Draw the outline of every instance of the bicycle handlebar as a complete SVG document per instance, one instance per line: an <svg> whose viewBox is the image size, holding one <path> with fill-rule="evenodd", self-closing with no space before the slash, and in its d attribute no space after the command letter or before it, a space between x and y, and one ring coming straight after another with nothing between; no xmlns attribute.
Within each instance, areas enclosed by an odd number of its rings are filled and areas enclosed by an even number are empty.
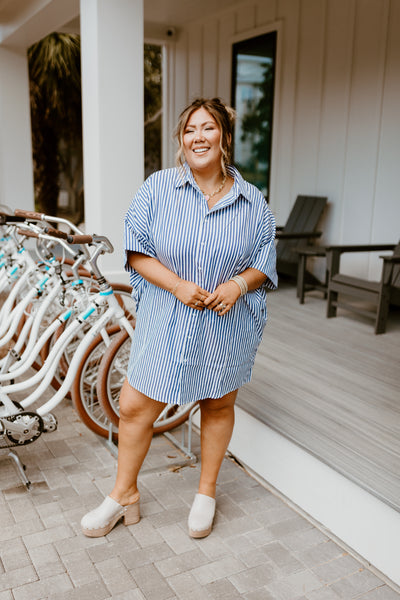
<svg viewBox="0 0 400 600"><path fill-rule="evenodd" d="M69 235L67 241L71 244L89 244L93 242L93 238L91 235L87 234L83 234L81 235Z"/></svg>
<svg viewBox="0 0 400 600"><path fill-rule="evenodd" d="M3 225L9 223L17 223L25 221L25 218L21 216L17 216L9 215L4 213L0 213L0 225Z"/></svg>
<svg viewBox="0 0 400 600"><path fill-rule="evenodd" d="M49 227L45 227L44 230L45 233L50 236L68 241L68 239L70 236L66 233L60 230L57 230L53 228Z"/></svg>
<svg viewBox="0 0 400 600"><path fill-rule="evenodd" d="M91 244L93 241L93 237L90 235L72 235L63 231L58 230L60 229L53 229L53 227L45 227L43 231L47 235L57 238L61 240L65 240L69 244Z"/></svg>
<svg viewBox="0 0 400 600"><path fill-rule="evenodd" d="M93 242L93 237L87 234L75 235L68 234L62 231L58 230L48 227L47 226L44 230L46 234L56 238L62 239L66 241L70 244L88 244Z"/></svg>
<svg viewBox="0 0 400 600"><path fill-rule="evenodd" d="M93 239L92 235L69 235L64 232L50 228L46 228L44 231L45 235L61 239L66 241L70 244L87 244L92 243ZM37 238L41 235L29 229L18 228L18 233L27 237Z"/></svg>
<svg viewBox="0 0 400 600"><path fill-rule="evenodd" d="M21 209L15 209L14 214L15 215L21 217L25 219L44 220L45 215L44 213L40 213L33 211L29 211Z"/></svg>
<svg viewBox="0 0 400 600"><path fill-rule="evenodd" d="M26 236L26 237L37 238L39 237L38 233L35 232L31 230L27 229L18 228L17 231L18 234Z"/></svg>
<svg viewBox="0 0 400 600"><path fill-rule="evenodd" d="M83 233L75 224L70 221L66 219L45 214L33 211L29 211L22 209L15 209L14 214L27 220L32 220L46 222L62 224L66 225L73 231L75 235L83 235Z"/></svg>

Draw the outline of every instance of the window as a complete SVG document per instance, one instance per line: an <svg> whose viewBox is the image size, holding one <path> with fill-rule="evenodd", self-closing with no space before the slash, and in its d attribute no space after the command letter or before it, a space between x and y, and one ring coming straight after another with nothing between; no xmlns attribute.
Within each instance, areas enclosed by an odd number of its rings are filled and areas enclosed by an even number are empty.
<svg viewBox="0 0 400 600"><path fill-rule="evenodd" d="M145 120L144 138L145 140L145 177L149 176L153 172L161 169L162 161L162 54L163 50L161 46L150 44L144 44L144 98Z"/></svg>
<svg viewBox="0 0 400 600"><path fill-rule="evenodd" d="M274 90L277 32L271 32L233 44L232 104L237 112L237 118L234 137L234 162L245 178L258 187L267 199L269 194L271 155L272 129Z"/></svg>

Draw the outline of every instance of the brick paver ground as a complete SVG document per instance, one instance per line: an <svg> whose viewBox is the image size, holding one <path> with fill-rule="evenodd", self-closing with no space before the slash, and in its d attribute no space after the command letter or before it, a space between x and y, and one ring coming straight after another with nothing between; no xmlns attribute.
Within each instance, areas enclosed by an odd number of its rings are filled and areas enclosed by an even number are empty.
<svg viewBox="0 0 400 600"><path fill-rule="evenodd" d="M116 460L104 443L84 426L66 400L56 412L59 422L58 431L44 435L31 445L17 450L33 485L28 492L6 450L0 450L0 600L103 600L111 598L118 600L236 600L336 600L340 599L385 600L400 599L400 594L376 574L276 496L258 483L229 458L224 459L218 486L216 519L212 535L202 540L193 540L187 536L186 521L199 476L199 464L175 467L183 456L164 436L154 438L140 478L142 520L137 524L126 528L121 523L106 537L93 539L81 535L79 524L82 514L97 505L111 489L115 474ZM198 440L195 435L194 450L198 455Z"/></svg>

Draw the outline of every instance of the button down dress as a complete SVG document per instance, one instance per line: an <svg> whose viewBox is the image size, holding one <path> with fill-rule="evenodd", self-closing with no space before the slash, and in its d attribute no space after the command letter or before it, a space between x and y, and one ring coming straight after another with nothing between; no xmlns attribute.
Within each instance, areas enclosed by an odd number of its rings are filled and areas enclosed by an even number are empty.
<svg viewBox="0 0 400 600"><path fill-rule="evenodd" d="M164 265L183 279L193 281L211 293L220 284L250 267L257 269L267 276L265 285L240 297L228 313L222 316L210 309L199 311L184 305L172 293L149 283L126 263L137 305L137 324L132 344L127 376L131 386L155 400L173 404L182 404L206 398L218 398L250 381L255 356L267 318L266 303L266 288L274 289L277 284L275 243L275 220L260 191L245 181L234 167L229 167L228 172L234 179L234 184L230 191L210 209L187 164L182 168L168 169L154 173L144 183L135 196L125 217L124 246L126 251L136 251L158 259Z"/></svg>

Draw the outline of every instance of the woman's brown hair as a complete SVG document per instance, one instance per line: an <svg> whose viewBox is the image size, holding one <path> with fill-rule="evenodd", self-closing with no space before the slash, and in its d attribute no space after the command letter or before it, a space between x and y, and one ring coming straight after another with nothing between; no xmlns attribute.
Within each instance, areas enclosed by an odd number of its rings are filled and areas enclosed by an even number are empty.
<svg viewBox="0 0 400 600"><path fill-rule="evenodd" d="M179 146L176 158L177 165L180 166L185 162L183 147L183 135L187 124L192 113L203 107L215 120L221 132L220 144L221 154L221 170L226 176L226 166L230 164L232 157L231 153L232 147L233 131L233 127L236 115L234 109L224 104L220 98L204 99L206 98L196 98L188 107L183 110L179 117L177 126L175 132L175 136L178 142Z"/></svg>

